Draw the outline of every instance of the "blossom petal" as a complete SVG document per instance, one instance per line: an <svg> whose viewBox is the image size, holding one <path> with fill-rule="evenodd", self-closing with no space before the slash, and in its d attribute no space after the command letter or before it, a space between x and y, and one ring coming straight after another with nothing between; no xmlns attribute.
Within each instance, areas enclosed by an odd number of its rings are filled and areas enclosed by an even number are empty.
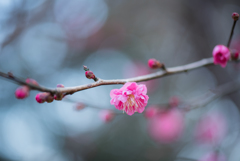
<svg viewBox="0 0 240 161"><path fill-rule="evenodd" d="M145 85L138 85L137 83L133 82L129 82L125 84L124 85L122 88L118 89L113 89L110 94L111 98L112 98L110 102L113 105L119 110L124 110L128 115L132 115L136 112L142 113L145 109L146 104L147 105L149 97L145 94L147 94L147 89Z"/></svg>
<svg viewBox="0 0 240 161"><path fill-rule="evenodd" d="M138 96L139 94L143 94L146 95L147 91L147 89L145 85L143 84L142 84L138 86L137 91Z"/></svg>
<svg viewBox="0 0 240 161"><path fill-rule="evenodd" d="M110 96L112 98L113 98L117 95L120 95L121 94L121 90L117 89L113 89L112 91L111 89Z"/></svg>

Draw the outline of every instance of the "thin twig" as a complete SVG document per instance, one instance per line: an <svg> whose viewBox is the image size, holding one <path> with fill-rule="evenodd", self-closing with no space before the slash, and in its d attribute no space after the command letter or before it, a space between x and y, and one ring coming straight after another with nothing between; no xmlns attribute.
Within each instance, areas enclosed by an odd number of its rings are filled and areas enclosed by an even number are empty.
<svg viewBox="0 0 240 161"><path fill-rule="evenodd" d="M0 72L0 76L11 80L18 84L22 85L26 85L30 87L32 90L36 90L45 92L56 93L66 93L66 95L75 93L76 92L80 91L99 86L104 85L123 84L127 82L141 82L154 79L160 78L166 76L184 72L199 68L204 66L213 65L213 59L212 57L210 58L203 59L201 60L196 62L181 66L169 68L165 71L162 70L154 73L137 77L125 79L108 80L104 80L99 78L97 82L92 83L73 87L57 88L52 89L41 86L37 86L30 84L26 83L25 81L15 77L16 76L9 76L9 75L2 72Z"/></svg>
<svg viewBox="0 0 240 161"><path fill-rule="evenodd" d="M233 35L234 29L237 21L234 21L233 24L229 38L227 45L228 49L230 46L231 40Z"/></svg>

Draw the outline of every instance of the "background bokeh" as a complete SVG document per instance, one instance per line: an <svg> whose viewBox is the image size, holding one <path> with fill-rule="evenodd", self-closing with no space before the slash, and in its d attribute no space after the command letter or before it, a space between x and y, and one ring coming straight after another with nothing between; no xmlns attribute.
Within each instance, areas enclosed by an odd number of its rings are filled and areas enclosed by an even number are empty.
<svg viewBox="0 0 240 161"><path fill-rule="evenodd" d="M155 58L165 63L167 67L179 66L205 58L211 57L212 48L218 44L226 44L232 27L231 12L240 12L240 0L180 0L176 1L172 0L0 0L0 71L7 72L11 71L14 75L24 78L30 77L36 80L43 86L54 88L58 84L63 84L67 87L90 83L92 80L86 79L82 65L86 65L99 77L103 79L116 79L133 77L157 71L148 69L147 63L149 58ZM205 106L184 114L184 132L178 140L170 144L155 141L148 133L148 120L141 114L135 114L131 116L124 114L116 116L112 122L106 123L99 118L99 110L92 107L111 109L118 112L110 102L109 94L112 89L121 87L121 85L114 85L102 86L78 92L68 98L75 101L55 101L49 104L38 104L35 100L36 91L32 91L29 97L23 100L17 100L14 95L17 85L5 79L0 79L0 160L19 161L126 161L130 160L145 161L161 161L183 160L187 158L198 160L207 153L215 150L216 146L198 144L195 137L196 124L204 116L214 113L221 113L225 118L227 131L216 148L230 161L239 160L240 140L239 134L240 120L239 110L240 104L240 92L235 92L216 100ZM182 102L186 102L197 97L222 84L239 78L240 67L238 63L230 63L224 69L219 66L204 67L185 73L170 76L146 82L148 88L149 104L166 104L172 96L177 96ZM240 23L237 22L232 48L239 48L240 37ZM84 102L90 106L78 111L74 110L75 102Z"/></svg>

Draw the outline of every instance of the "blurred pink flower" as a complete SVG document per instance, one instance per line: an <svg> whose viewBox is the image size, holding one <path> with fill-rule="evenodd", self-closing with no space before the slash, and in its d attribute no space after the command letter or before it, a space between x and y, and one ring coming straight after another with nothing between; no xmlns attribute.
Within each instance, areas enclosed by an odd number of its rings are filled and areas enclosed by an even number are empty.
<svg viewBox="0 0 240 161"><path fill-rule="evenodd" d="M203 158L198 161L226 161L226 159L224 155L218 152L212 152L204 156L203 157Z"/></svg>
<svg viewBox="0 0 240 161"><path fill-rule="evenodd" d="M112 121L115 116L115 115L112 111L108 110L104 110L100 111L99 115L102 121L103 120L104 122L108 122Z"/></svg>
<svg viewBox="0 0 240 161"><path fill-rule="evenodd" d="M226 129L226 121L224 117L220 114L219 113L217 114L212 114L209 116L204 116L198 123L196 127L197 127L196 132L196 136L198 141L204 143L210 143L214 144L220 142L224 135L225 135Z"/></svg>
<svg viewBox="0 0 240 161"><path fill-rule="evenodd" d="M147 118L153 118L157 113L159 108L156 106L151 106L147 108L144 114L145 118L149 119Z"/></svg>
<svg viewBox="0 0 240 161"><path fill-rule="evenodd" d="M179 106L180 101L179 97L175 96L173 96L169 99L169 103L170 107L175 107Z"/></svg>
<svg viewBox="0 0 240 161"><path fill-rule="evenodd" d="M176 141L181 135L184 127L184 120L183 115L179 110L175 109L172 109L167 111L156 115L149 123L149 132L151 137L158 142L169 143Z"/></svg>
<svg viewBox="0 0 240 161"><path fill-rule="evenodd" d="M125 83L123 87L119 89L115 89L111 90L110 95L111 99L110 103L113 105L115 105L116 109L125 111L128 115L132 115L136 112L142 113L144 110L146 105L147 105L149 97L146 95L147 91L147 89L145 85L138 85L137 83L133 82L127 82L129 83Z"/></svg>
<svg viewBox="0 0 240 161"><path fill-rule="evenodd" d="M222 45L218 45L214 47L213 52L214 64L219 64L223 67L224 67L228 64L227 63L230 58L230 52L229 50L226 46Z"/></svg>
<svg viewBox="0 0 240 161"><path fill-rule="evenodd" d="M75 110L78 110L76 111L84 109L85 107L84 103L78 102L75 106Z"/></svg>

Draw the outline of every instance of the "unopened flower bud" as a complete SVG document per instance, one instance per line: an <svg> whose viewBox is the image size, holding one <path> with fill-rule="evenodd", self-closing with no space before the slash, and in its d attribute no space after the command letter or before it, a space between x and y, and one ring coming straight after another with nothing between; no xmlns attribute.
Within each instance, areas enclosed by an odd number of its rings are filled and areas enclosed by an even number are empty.
<svg viewBox="0 0 240 161"><path fill-rule="evenodd" d="M90 70L87 68L88 67L83 65L83 69L86 71Z"/></svg>
<svg viewBox="0 0 240 161"><path fill-rule="evenodd" d="M57 84L57 88L64 88L64 85L62 84Z"/></svg>
<svg viewBox="0 0 240 161"><path fill-rule="evenodd" d="M179 106L180 100L177 96L174 96L170 98L169 103L170 107L175 107Z"/></svg>
<svg viewBox="0 0 240 161"><path fill-rule="evenodd" d="M233 51L231 51L231 59L234 60L238 60L239 56L239 52L235 50Z"/></svg>
<svg viewBox="0 0 240 161"><path fill-rule="evenodd" d="M63 96L62 94L55 94L54 97L54 99L59 101L62 100Z"/></svg>
<svg viewBox="0 0 240 161"><path fill-rule="evenodd" d="M155 59L149 59L148 63L149 67L153 69L162 68L164 67L164 65Z"/></svg>
<svg viewBox="0 0 240 161"><path fill-rule="evenodd" d="M29 78L27 78L26 81L26 83L32 84L38 86L39 86L38 82L36 80Z"/></svg>
<svg viewBox="0 0 240 161"><path fill-rule="evenodd" d="M93 72L91 71L87 71L86 70L85 75L88 79L95 79L95 76Z"/></svg>
<svg viewBox="0 0 240 161"><path fill-rule="evenodd" d="M45 101L49 103L53 102L54 98L50 93L46 93L45 97Z"/></svg>
<svg viewBox="0 0 240 161"><path fill-rule="evenodd" d="M233 14L232 12L232 17L234 21L237 21L239 18L239 14L235 12Z"/></svg>
<svg viewBox="0 0 240 161"><path fill-rule="evenodd" d="M17 99L22 99L26 98L29 94L29 88L26 86L22 86L16 89L18 90L15 91L15 95Z"/></svg>
<svg viewBox="0 0 240 161"><path fill-rule="evenodd" d="M58 93L54 95L54 99L57 100L62 100L63 96L63 93ZM63 84L59 84L58 83L57 88L64 88L64 85Z"/></svg>
<svg viewBox="0 0 240 161"><path fill-rule="evenodd" d="M82 103L77 103L75 107L75 110L78 110L76 111L81 110L85 108L85 105Z"/></svg>
<svg viewBox="0 0 240 161"><path fill-rule="evenodd" d="M144 114L145 118L150 119L148 118L152 118L158 113L158 109L160 109L156 106L151 106L147 108Z"/></svg>
<svg viewBox="0 0 240 161"><path fill-rule="evenodd" d="M45 101L45 93L38 93L35 98L38 103L44 103Z"/></svg>
<svg viewBox="0 0 240 161"><path fill-rule="evenodd" d="M101 119L105 122L109 122L113 120L115 116L115 115L112 111L108 110L102 110L102 112L101 110L99 114Z"/></svg>

